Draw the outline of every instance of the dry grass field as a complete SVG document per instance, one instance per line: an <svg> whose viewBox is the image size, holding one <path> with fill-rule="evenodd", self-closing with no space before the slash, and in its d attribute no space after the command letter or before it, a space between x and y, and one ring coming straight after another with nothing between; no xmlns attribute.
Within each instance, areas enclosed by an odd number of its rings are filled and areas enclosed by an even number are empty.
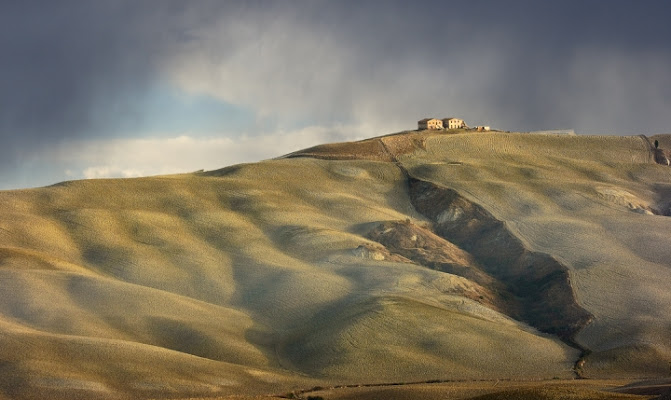
<svg viewBox="0 0 671 400"><path fill-rule="evenodd" d="M632 380L668 376L671 357L671 217L671 168L656 163L651 143L644 138L483 133L438 134L413 132L357 142L320 146L284 158L201 173L133 179L74 181L37 189L0 191L0 398L195 398L281 394L317 386L441 380L534 381L582 377ZM464 390L457 398L584 398L599 386L571 389L573 381L551 388L505 386L515 394L496 395L497 390ZM436 385L423 388L369 388L318 394L326 398L433 398ZM669 137L659 136L661 146L671 146ZM557 397L557 389L574 397Z"/></svg>
<svg viewBox="0 0 671 400"><path fill-rule="evenodd" d="M627 380L556 380L522 381L497 380L493 381L466 381L377 385L357 385L329 388L318 388L302 392L295 392L266 396L229 396L208 398L207 400L277 400L281 399L332 400L424 400L433 399L456 400L574 400L665 400L671 397L671 381L667 379L653 381L631 382Z"/></svg>
<svg viewBox="0 0 671 400"><path fill-rule="evenodd" d="M570 381L556 380L530 382L510 381L481 381L421 384L397 386L348 388L323 390L304 395L305 399L309 396L332 400L372 400L376 399L399 400L422 400L438 398L448 400L572 400L640 400L659 398L659 394L667 393L670 388L668 380L664 389L656 387L634 385L630 387L627 381L611 380L574 380ZM632 387L640 388L636 394L625 392Z"/></svg>

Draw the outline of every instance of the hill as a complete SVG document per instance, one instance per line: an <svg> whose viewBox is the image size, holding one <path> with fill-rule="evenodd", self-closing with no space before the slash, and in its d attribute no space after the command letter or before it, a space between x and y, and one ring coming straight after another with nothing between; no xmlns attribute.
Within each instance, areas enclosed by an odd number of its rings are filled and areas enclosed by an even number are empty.
<svg viewBox="0 0 671 400"><path fill-rule="evenodd" d="M277 159L201 173L147 178L77 181L37 189L0 192L0 393L9 398L93 396L99 398L275 394L320 385L467 379L634 378L667 376L671 354L671 259L669 206L671 202L671 168L656 163L655 151L648 138L480 133L438 134L425 131L390 135L358 142L318 146ZM660 135L661 148L671 141Z"/></svg>

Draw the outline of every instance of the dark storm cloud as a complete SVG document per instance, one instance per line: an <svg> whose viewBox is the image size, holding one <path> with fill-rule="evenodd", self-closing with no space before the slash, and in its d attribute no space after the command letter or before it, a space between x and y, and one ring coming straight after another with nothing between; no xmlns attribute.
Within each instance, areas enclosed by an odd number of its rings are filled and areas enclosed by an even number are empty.
<svg viewBox="0 0 671 400"><path fill-rule="evenodd" d="M234 18L247 19L249 27L263 29L262 24L306 25L303 34L310 33L341 43L348 53L352 87L371 81L394 86L393 76L402 81L416 71L396 69L395 65L444 71L444 79L434 84L444 92L456 87L455 93L473 101L484 102L489 110L502 109L527 126L543 125L548 117L559 123L552 110L567 101L580 103L585 96L597 103L613 100L592 98L605 89L596 87L597 93L584 93L584 85L604 78L601 73L638 81L618 83L648 89L646 79L662 79L653 85L664 96L668 95L669 81L645 74L669 67L670 24L665 20L669 10L666 2L597 1L563 2L513 1L405 2L373 1L287 3L283 2L254 2L235 8L215 2L205 3L60 1L56 2L5 2L0 13L0 106L0 133L5 140L36 140L83 134L108 134L115 120L140 118L142 97L159 76L162 60L194 28ZM463 73L488 54L496 56L480 71L489 85L483 88L481 82L450 82L451 76L469 76ZM350 97L346 85L341 91L324 95L324 99ZM287 60L262 60L281 70ZM223 52L236 49L236 42L217 49ZM604 64L635 60L621 67ZM306 62L311 55L298 53ZM305 71L318 76L321 71ZM608 81L599 85L619 85Z"/></svg>
<svg viewBox="0 0 671 400"><path fill-rule="evenodd" d="M184 59L201 61L199 65L211 64L210 68L183 68L184 86L269 113L276 112L288 118L308 115L320 121L339 120L392 121L400 124L425 115L457 114L508 129L574 128L581 132L630 133L663 131L669 123L664 114L670 102L671 83L665 71L671 67L669 45L665 40L671 31L665 20L669 10L666 2L582 1L543 2L515 1L404 2L380 1L310 2L290 7L280 2L259 2L238 11L238 27L230 19L203 26L196 35L199 48Z"/></svg>
<svg viewBox="0 0 671 400"><path fill-rule="evenodd" d="M0 8L0 177L25 166L38 148L74 138L109 137L133 130L133 121L144 120L148 93L157 85L172 85L196 94L203 93L246 108L274 123L355 124L363 121L384 130L388 126L409 128L421 116L457 114L469 120L512 130L573 128L582 133L647 133L668 131L671 88L670 9L667 1L429 1L419 2L397 1L253 1L235 4L216 1L61 1L4 1ZM371 135L387 132L372 130Z"/></svg>
<svg viewBox="0 0 671 400"><path fill-rule="evenodd" d="M4 2L0 14L0 80L0 131L4 140L28 141L82 134L95 134L100 120L117 117L132 110L132 104L123 104L128 99L119 97L120 93L141 95L151 83L156 61L161 56L164 32L155 29L163 16L146 5L129 7L125 2L89 2L85 1L23 2Z"/></svg>
<svg viewBox="0 0 671 400"><path fill-rule="evenodd" d="M669 119L665 112L671 104L671 80L665 72L671 69L671 48L666 38L670 37L671 27L665 20L671 9L668 2L586 1L582 2L517 2L517 7L503 10L497 24L501 28L501 21L511 26L503 35L508 41L506 57L500 60L493 85L488 87L487 106L489 110L497 110L501 120L511 129L542 129L554 127L574 128L584 133L636 133L669 132Z"/></svg>
<svg viewBox="0 0 671 400"><path fill-rule="evenodd" d="M108 1L9 1L0 3L0 142L0 184L31 185L40 174L48 174L35 153L66 139L100 137L115 133L129 121L142 119L143 97L156 81L157 67L171 42L179 39L179 33L169 29L179 29L175 16L180 14L180 7L162 1L159 8L148 2Z"/></svg>
<svg viewBox="0 0 671 400"><path fill-rule="evenodd" d="M573 128L586 133L644 133L668 131L669 119L666 115L671 103L671 77L666 71L671 71L671 26L666 19L671 13L671 5L663 1L572 1L550 2L526 1L466 1L456 2L398 3L398 7L377 7L381 2L361 3L360 8L341 9L334 13L343 19L352 18L343 31L343 40L359 47L361 71L371 70L369 80L385 79L388 85L395 85L415 73L429 73L433 81L424 88L426 95L401 90L395 95L412 101L399 105L398 115L402 108L433 112L432 105L443 103L452 110L468 117L487 120L503 128L525 130L559 128ZM403 60L420 59L416 70L405 71ZM371 99L379 104L387 104L379 99Z"/></svg>

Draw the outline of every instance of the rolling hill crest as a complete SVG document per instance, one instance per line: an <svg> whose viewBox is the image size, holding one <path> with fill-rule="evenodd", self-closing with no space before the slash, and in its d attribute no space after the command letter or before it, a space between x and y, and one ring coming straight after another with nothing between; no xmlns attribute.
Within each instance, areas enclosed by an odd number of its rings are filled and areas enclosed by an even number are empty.
<svg viewBox="0 0 671 400"><path fill-rule="evenodd" d="M0 393L7 397L69 397L75 393L103 398L277 393L299 387L348 383L399 382L445 379L534 379L558 377L660 376L667 374L671 351L671 249L670 242L671 168L663 164L651 140L658 140L661 148L671 148L670 138L539 135L494 132L445 135L423 131L389 135L359 142L330 144L299 151L278 159L192 174L130 179L75 181L38 189L0 192Z"/></svg>

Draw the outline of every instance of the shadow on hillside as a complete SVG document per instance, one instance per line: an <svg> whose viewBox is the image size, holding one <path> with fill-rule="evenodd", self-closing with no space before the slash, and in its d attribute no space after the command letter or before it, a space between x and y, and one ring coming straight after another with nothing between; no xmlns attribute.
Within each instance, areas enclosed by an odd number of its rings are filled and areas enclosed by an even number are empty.
<svg viewBox="0 0 671 400"><path fill-rule="evenodd" d="M657 202L653 211L656 215L671 216L671 186L656 185L654 189L657 194Z"/></svg>
<svg viewBox="0 0 671 400"><path fill-rule="evenodd" d="M577 304L570 282L567 268L550 255L529 251L516 236L508 230L504 222L498 220L480 206L466 199L453 190L438 186L432 183L409 177L409 192L411 201L415 208L432 221L435 233L470 253L486 273L494 278L512 295L521 303L521 319L544 332L555 334L572 344L574 335L590 321L592 316Z"/></svg>

